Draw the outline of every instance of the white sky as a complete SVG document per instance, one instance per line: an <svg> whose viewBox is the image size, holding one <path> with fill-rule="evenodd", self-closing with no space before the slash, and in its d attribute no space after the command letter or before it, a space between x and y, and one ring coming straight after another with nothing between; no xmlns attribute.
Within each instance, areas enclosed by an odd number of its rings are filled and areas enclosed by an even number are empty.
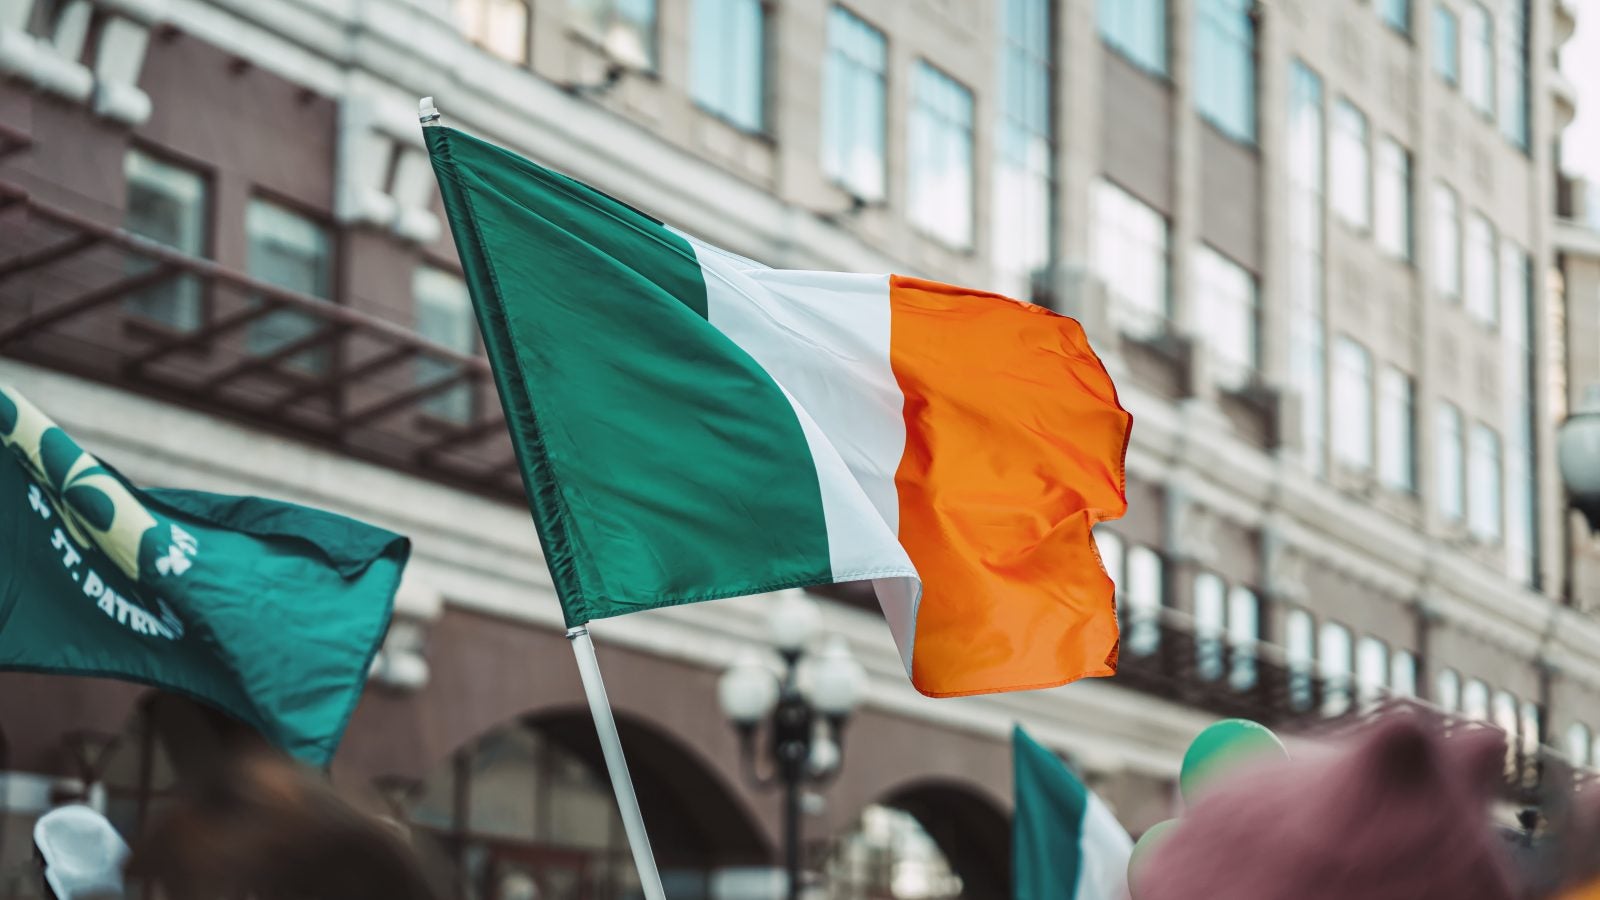
<svg viewBox="0 0 1600 900"><path fill-rule="evenodd" d="M1573 37L1562 49L1562 68L1568 79L1576 86L1578 95L1578 116L1564 133L1563 159L1564 167L1569 172L1582 175L1592 184L1600 184L1600 0L1575 0L1574 7L1577 11L1577 30Z"/></svg>

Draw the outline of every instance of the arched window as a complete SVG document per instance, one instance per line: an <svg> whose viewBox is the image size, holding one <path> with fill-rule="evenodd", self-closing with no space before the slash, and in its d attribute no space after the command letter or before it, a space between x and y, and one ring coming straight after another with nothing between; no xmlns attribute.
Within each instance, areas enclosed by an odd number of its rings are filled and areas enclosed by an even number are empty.
<svg viewBox="0 0 1600 900"><path fill-rule="evenodd" d="M911 814L896 808L874 804L864 809L855 824L838 839L833 852L825 864L824 874L832 900L946 900L961 897L963 884L936 843Z"/></svg>

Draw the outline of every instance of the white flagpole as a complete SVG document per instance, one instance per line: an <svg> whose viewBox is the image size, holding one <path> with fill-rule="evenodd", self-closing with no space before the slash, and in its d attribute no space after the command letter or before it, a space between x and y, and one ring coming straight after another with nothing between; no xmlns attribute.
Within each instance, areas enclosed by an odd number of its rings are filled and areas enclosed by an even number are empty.
<svg viewBox="0 0 1600 900"><path fill-rule="evenodd" d="M591 637L586 626L577 626L568 630L567 636L572 645L624 826L646 900L666 900L625 758L611 707L605 689Z"/></svg>
<svg viewBox="0 0 1600 900"><path fill-rule="evenodd" d="M588 627L580 625L569 629L566 635L573 649L618 806L646 900L667 900L665 895L620 741L615 720L606 692ZM419 102L419 119L424 128L440 125L441 117L430 96Z"/></svg>

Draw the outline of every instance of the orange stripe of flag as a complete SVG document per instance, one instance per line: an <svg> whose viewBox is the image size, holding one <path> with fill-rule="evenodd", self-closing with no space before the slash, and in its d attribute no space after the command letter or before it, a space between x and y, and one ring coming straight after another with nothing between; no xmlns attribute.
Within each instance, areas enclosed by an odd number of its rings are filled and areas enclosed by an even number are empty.
<svg viewBox="0 0 1600 900"><path fill-rule="evenodd" d="M1124 461L1132 417L1119 405L1114 386L1077 322L1032 304L918 279L892 275L890 360L905 399L906 447L895 476L900 507L899 535L925 585L916 628L912 681L924 695L949 696L1049 687L1115 672L1118 636L1112 584L1101 564L1090 533L1094 523L1126 512Z"/></svg>

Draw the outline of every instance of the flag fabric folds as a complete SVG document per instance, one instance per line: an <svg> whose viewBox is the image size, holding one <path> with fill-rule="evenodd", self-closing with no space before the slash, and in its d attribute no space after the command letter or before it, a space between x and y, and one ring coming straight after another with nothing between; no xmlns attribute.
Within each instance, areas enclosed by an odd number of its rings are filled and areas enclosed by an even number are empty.
<svg viewBox="0 0 1600 900"><path fill-rule="evenodd" d="M144 683L208 703L253 727L279 747L312 765L326 765L344 732L390 618L393 600L410 548L404 537L338 515L276 501L181 490L139 489L86 451L16 391L0 385L0 626L0 669L115 678Z"/></svg>
<svg viewBox="0 0 1600 900"><path fill-rule="evenodd" d="M1131 421L1077 323L1035 305L909 277L772 269L698 241L592 188L448 127L423 129L521 466L529 503L569 626L638 610L816 584L870 579L914 685L926 695L945 696L1045 687L1115 671L1117 636L1112 587L1090 539L1093 523L1125 513L1124 457Z"/></svg>
<svg viewBox="0 0 1600 900"><path fill-rule="evenodd" d="M1128 893L1126 873L1133 845L1131 839L1104 803L1078 779L1056 755L1033 740L1019 725L1013 732L1014 787L1015 809L1013 817L1013 893L1016 900L1124 900Z"/></svg>

